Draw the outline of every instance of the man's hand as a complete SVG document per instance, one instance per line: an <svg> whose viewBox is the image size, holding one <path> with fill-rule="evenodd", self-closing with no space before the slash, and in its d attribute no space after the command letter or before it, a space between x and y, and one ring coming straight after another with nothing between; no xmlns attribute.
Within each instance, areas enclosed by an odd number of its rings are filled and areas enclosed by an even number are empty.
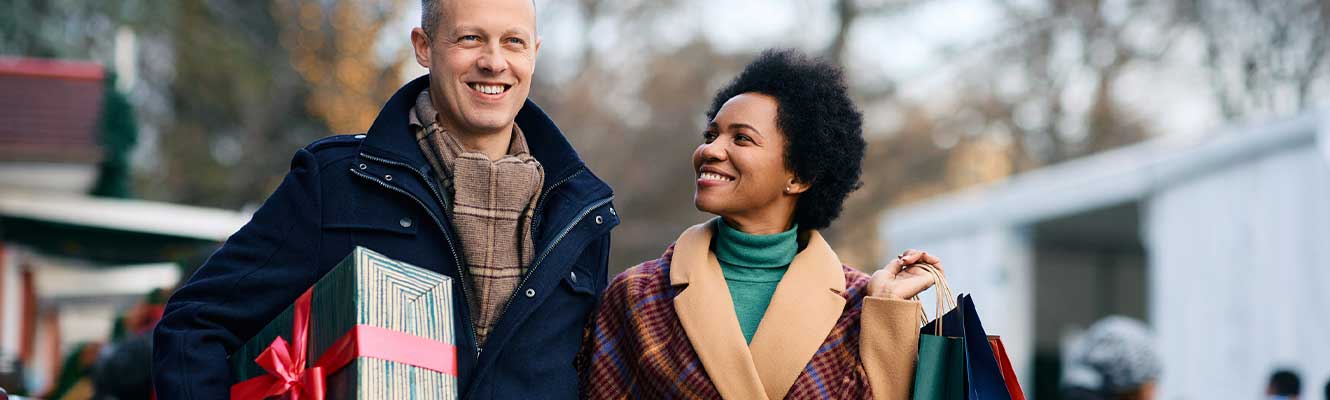
<svg viewBox="0 0 1330 400"><path fill-rule="evenodd" d="M873 274L868 284L868 296L902 300L910 299L935 284L933 274L921 268L903 268L920 262L932 265L942 274L943 269L939 258L922 251L910 249Z"/></svg>

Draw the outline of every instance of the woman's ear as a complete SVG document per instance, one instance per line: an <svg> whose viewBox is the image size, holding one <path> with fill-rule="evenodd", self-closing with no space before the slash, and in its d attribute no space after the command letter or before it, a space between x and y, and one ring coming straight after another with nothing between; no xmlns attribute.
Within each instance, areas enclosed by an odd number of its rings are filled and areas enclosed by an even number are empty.
<svg viewBox="0 0 1330 400"><path fill-rule="evenodd" d="M788 195L799 194L807 190L811 187L812 184L801 181L797 176L793 176L788 179L783 192Z"/></svg>

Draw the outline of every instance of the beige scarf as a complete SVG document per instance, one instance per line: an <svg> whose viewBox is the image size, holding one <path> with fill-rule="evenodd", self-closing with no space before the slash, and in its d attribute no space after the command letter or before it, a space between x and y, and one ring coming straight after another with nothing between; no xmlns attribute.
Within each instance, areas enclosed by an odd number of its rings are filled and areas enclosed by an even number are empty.
<svg viewBox="0 0 1330 400"><path fill-rule="evenodd" d="M465 149L457 139L437 123L437 113L431 101L428 90L422 90L409 117L421 149L438 175L446 197L450 197L448 218L460 239L464 258L474 292L468 301L476 330L478 345L483 345L487 336L498 320L505 304L519 284L534 254L531 223L544 179L542 165L530 154L522 132L515 125L507 155L492 162L485 154Z"/></svg>

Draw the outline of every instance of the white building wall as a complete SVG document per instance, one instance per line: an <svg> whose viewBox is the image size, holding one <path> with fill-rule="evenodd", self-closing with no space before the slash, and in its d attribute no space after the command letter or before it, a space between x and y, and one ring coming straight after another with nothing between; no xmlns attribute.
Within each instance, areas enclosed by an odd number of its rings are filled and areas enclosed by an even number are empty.
<svg viewBox="0 0 1330 400"><path fill-rule="evenodd" d="M1162 399L1227 399L1260 398L1270 373L1277 367L1292 367L1303 376L1304 398L1317 399L1330 376L1330 168L1315 146L1302 146L1248 160L1167 187L1148 199L1143 222L1151 278L1151 322L1157 331L1164 372L1160 387Z"/></svg>

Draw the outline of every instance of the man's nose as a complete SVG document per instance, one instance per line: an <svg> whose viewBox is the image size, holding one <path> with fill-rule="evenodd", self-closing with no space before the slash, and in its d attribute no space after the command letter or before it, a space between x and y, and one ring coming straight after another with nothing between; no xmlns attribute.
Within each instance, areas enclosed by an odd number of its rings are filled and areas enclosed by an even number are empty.
<svg viewBox="0 0 1330 400"><path fill-rule="evenodd" d="M508 64L501 49L497 45L485 46L485 51L481 54L477 61L477 66L484 71L496 74L506 71Z"/></svg>

